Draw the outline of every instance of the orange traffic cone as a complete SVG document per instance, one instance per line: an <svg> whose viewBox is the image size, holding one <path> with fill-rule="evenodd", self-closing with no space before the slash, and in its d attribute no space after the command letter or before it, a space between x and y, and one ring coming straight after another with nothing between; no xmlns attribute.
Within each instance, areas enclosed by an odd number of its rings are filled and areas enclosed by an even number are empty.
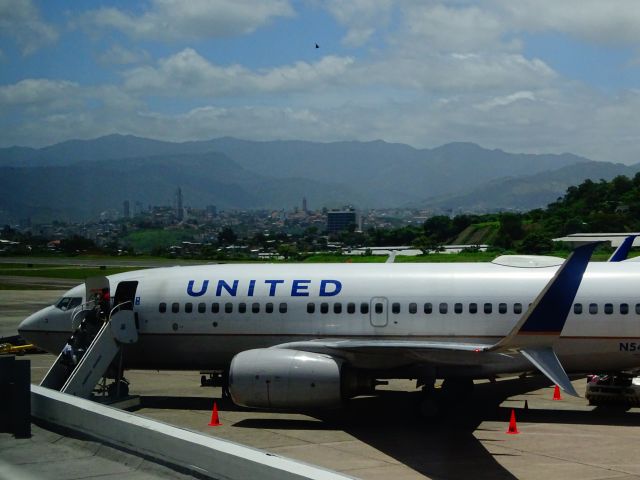
<svg viewBox="0 0 640 480"><path fill-rule="evenodd" d="M562 400L561 393L560 395L560 390L558 385L555 385L554 393L553 396L553 400Z"/></svg>
<svg viewBox="0 0 640 480"><path fill-rule="evenodd" d="M218 403L214 402L210 423L207 425L212 426L218 426L222 425L219 420L218 409L217 404Z"/></svg>
<svg viewBox="0 0 640 480"><path fill-rule="evenodd" d="M508 434L518 434L520 433L517 428L515 413L515 409L512 409L511 416L508 429L506 432Z"/></svg>

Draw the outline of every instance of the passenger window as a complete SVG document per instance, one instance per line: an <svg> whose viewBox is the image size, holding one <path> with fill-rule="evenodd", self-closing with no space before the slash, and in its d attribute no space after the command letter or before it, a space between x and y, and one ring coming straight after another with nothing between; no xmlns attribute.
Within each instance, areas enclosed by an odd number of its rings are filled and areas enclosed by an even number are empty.
<svg viewBox="0 0 640 480"><path fill-rule="evenodd" d="M335 314L339 314L342 313L342 306L340 302L334 304L333 309Z"/></svg>
<svg viewBox="0 0 640 480"><path fill-rule="evenodd" d="M269 313L273 313L274 307L273 303L269 302L265 304L265 312L271 314Z"/></svg>
<svg viewBox="0 0 640 480"><path fill-rule="evenodd" d="M640 314L640 303L635 305L635 310L636 314Z"/></svg>
<svg viewBox="0 0 640 480"><path fill-rule="evenodd" d="M212 303L211 308L211 312L215 314L219 313L220 311L220 304L216 302L217 303Z"/></svg>
<svg viewBox="0 0 640 480"><path fill-rule="evenodd" d="M193 304L191 302L187 302L186 304L185 302L185 313L192 313L193 309Z"/></svg>
<svg viewBox="0 0 640 480"><path fill-rule="evenodd" d="M604 306L604 310L605 314L612 314L613 312L613 304L609 303L606 303Z"/></svg>
<svg viewBox="0 0 640 480"><path fill-rule="evenodd" d="M323 315L324 314L328 313L329 309L329 307L328 303L324 302L320 304L320 311Z"/></svg>
<svg viewBox="0 0 640 480"><path fill-rule="evenodd" d="M446 303L440 303L439 306L439 313L442 314L447 314L448 310L448 304Z"/></svg>
<svg viewBox="0 0 640 480"><path fill-rule="evenodd" d="M522 304L520 303L515 303L514 306L514 310L513 308L514 314L521 314L522 312Z"/></svg>
<svg viewBox="0 0 640 480"><path fill-rule="evenodd" d="M312 314L315 312L315 303L313 303L311 302L307 304L307 313Z"/></svg>
<svg viewBox="0 0 640 480"><path fill-rule="evenodd" d="M625 315L627 315L629 312L629 305L625 303L621 303L623 304L620 304L620 314Z"/></svg>
<svg viewBox="0 0 640 480"><path fill-rule="evenodd" d="M260 304L256 302L252 304L252 313L256 314L260 312Z"/></svg>
<svg viewBox="0 0 640 480"><path fill-rule="evenodd" d="M369 312L369 305L370 304L362 302L360 306L360 310L361 314L368 314Z"/></svg>
<svg viewBox="0 0 640 480"><path fill-rule="evenodd" d="M173 303L172 304L172 312L174 313L178 313L179 311L179 303L175 302Z"/></svg>
<svg viewBox="0 0 640 480"><path fill-rule="evenodd" d="M246 313L247 308L246 303L239 303L238 308L238 312L241 313Z"/></svg>
<svg viewBox="0 0 640 480"><path fill-rule="evenodd" d="M394 302L392 305L392 313L395 314L399 314L401 310L400 303Z"/></svg>
<svg viewBox="0 0 640 480"><path fill-rule="evenodd" d="M226 303L225 304L225 313L232 313L233 311L233 304L229 302L228 302Z"/></svg>
<svg viewBox="0 0 640 480"><path fill-rule="evenodd" d="M589 304L589 313L592 314L597 314L598 312L598 305L594 303L590 303L592 304Z"/></svg>
<svg viewBox="0 0 640 480"><path fill-rule="evenodd" d="M354 314L356 309L355 303L348 303L347 306L347 312L350 314Z"/></svg>
<svg viewBox="0 0 640 480"><path fill-rule="evenodd" d="M577 303L575 304L574 305L574 314L578 314L576 315L582 314L583 310L582 305L581 303Z"/></svg>
<svg viewBox="0 0 640 480"><path fill-rule="evenodd" d="M454 312L457 314L461 314L463 311L463 307L462 303L455 303L454 306Z"/></svg>
<svg viewBox="0 0 640 480"><path fill-rule="evenodd" d="M159 304L159 312L161 313L165 313L167 308L167 307L166 303L163 302Z"/></svg>
<svg viewBox="0 0 640 480"><path fill-rule="evenodd" d="M425 303L424 306L424 313L427 314L431 314L432 312L432 304L430 303Z"/></svg>
<svg viewBox="0 0 640 480"><path fill-rule="evenodd" d="M476 314L478 309L478 307L477 303L470 303L469 306L469 313L474 314Z"/></svg>
<svg viewBox="0 0 640 480"><path fill-rule="evenodd" d="M201 313L205 313L206 311L206 304L203 302L198 304L198 312Z"/></svg>
<svg viewBox="0 0 640 480"><path fill-rule="evenodd" d="M285 302L279 304L279 312L282 313L286 313L287 311L287 303L283 303Z"/></svg>
<svg viewBox="0 0 640 480"><path fill-rule="evenodd" d="M507 312L507 304L505 303L499 303L499 310L498 310L500 314L506 314Z"/></svg>
<svg viewBox="0 0 640 480"><path fill-rule="evenodd" d="M492 304L490 303L485 303L484 306L484 313L487 314L491 314L492 312Z"/></svg>
<svg viewBox="0 0 640 480"><path fill-rule="evenodd" d="M376 303L375 306L375 313L378 314L382 314L383 312L383 304L381 303Z"/></svg>
<svg viewBox="0 0 640 480"><path fill-rule="evenodd" d="M409 313L412 314L416 314L417 312L417 303L410 303L409 306Z"/></svg>

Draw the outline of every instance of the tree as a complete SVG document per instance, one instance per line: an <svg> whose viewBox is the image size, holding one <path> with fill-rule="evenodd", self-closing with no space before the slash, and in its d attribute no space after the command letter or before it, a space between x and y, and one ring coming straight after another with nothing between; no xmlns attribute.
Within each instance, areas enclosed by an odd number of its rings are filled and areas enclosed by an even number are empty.
<svg viewBox="0 0 640 480"><path fill-rule="evenodd" d="M218 243L225 246L234 244L238 238L236 234L231 227L225 226L221 231L218 236Z"/></svg>
<svg viewBox="0 0 640 480"><path fill-rule="evenodd" d="M426 220L424 224L424 232L426 236L430 237L439 242L445 242L452 234L452 221L448 216L442 215L437 215Z"/></svg>
<svg viewBox="0 0 640 480"><path fill-rule="evenodd" d="M61 240L60 245L61 250L66 253L76 253L96 248L95 244L92 240L82 237L78 235L72 235L71 237Z"/></svg>
<svg viewBox="0 0 640 480"><path fill-rule="evenodd" d="M296 257L298 255L298 251L295 245L286 244L282 244L277 247L278 254L282 256L287 260L292 257Z"/></svg>
<svg viewBox="0 0 640 480"><path fill-rule="evenodd" d="M537 254L537 255L550 253L553 249L553 244L552 240L546 237L542 234L538 232L532 232L525 237L522 241L521 246L519 250L523 253L530 254Z"/></svg>

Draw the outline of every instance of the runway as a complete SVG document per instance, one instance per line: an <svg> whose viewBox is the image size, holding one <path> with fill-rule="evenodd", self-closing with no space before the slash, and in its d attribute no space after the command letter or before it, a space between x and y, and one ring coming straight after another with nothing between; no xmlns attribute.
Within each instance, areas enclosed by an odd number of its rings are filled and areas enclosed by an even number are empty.
<svg viewBox="0 0 640 480"><path fill-rule="evenodd" d="M364 479L478 478L495 479L623 479L640 477L640 459L637 454L640 419L640 407L625 411L589 407L584 400L565 396L562 401L552 401L553 390L544 378L503 380L494 384L478 383L471 399L451 408L434 421L421 421L414 411L419 395L410 382L394 382L377 397L355 399L342 411L313 413L276 413L241 409L222 399L220 388L201 387L199 372L129 371L126 375L131 382L131 393L141 395L143 406L135 413L339 471ZM0 304L3 314L10 312L11 321L2 320L3 329L9 328L51 298L56 298L59 292L38 292L30 299L28 291L0 291ZM54 358L50 355L29 355L32 362L32 382L39 382ZM511 409L516 411L520 435L506 435ZM214 400L218 404L222 426L208 427ZM585 380L580 379L573 382L579 393L584 394ZM523 410L525 399L530 409Z"/></svg>

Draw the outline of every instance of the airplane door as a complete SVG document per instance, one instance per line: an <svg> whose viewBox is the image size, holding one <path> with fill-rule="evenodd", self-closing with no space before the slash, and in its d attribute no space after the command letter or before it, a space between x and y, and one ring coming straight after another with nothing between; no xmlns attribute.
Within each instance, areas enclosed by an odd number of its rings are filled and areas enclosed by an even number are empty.
<svg viewBox="0 0 640 480"><path fill-rule="evenodd" d="M383 327L387 326L388 322L388 302L387 298L383 297L373 297L370 302L370 322L372 326L377 327Z"/></svg>
<svg viewBox="0 0 640 480"><path fill-rule="evenodd" d="M113 306L120 306L120 310L133 310L136 302L136 292L138 285L138 281L123 281L118 284L115 295Z"/></svg>

